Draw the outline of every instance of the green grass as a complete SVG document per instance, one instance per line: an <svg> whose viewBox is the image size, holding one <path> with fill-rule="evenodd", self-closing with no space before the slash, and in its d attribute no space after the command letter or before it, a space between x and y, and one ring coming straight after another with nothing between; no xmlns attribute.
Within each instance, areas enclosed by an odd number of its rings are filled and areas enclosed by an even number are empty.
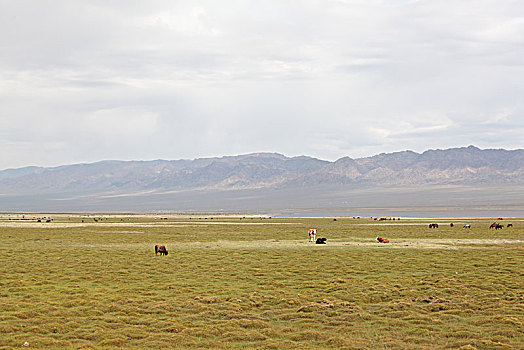
<svg viewBox="0 0 524 350"><path fill-rule="evenodd" d="M207 216L188 218L169 216L168 221L151 216L110 217L96 223L91 219L82 224L80 216L57 216L52 223L12 222L4 215L0 220L0 348L19 348L26 341L34 348L194 348L399 349L403 348L436 349L459 348L495 349L524 348L524 220L511 220L515 227L490 231L488 220L456 220L455 228L448 227L449 220L410 220L379 222L367 219L295 219L223 218ZM329 238L326 246L307 243L307 228L318 228L317 236ZM170 255L163 257L154 255L154 244L166 244ZM374 243L376 235L390 238L391 244ZM440 229L427 229L428 222L441 222ZM472 223L471 231L462 229L462 222Z"/></svg>

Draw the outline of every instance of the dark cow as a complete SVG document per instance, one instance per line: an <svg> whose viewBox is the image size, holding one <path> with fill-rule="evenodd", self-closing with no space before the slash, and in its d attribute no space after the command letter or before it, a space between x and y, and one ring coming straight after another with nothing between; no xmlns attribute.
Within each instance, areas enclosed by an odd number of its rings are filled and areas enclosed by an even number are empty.
<svg viewBox="0 0 524 350"><path fill-rule="evenodd" d="M390 243L389 239L384 238L380 237L376 237L377 242L382 243Z"/></svg>
<svg viewBox="0 0 524 350"><path fill-rule="evenodd" d="M327 239L325 238L319 238L316 240L316 244L326 244Z"/></svg>
<svg viewBox="0 0 524 350"><path fill-rule="evenodd" d="M155 254L156 256L159 252L160 254L161 255L168 255L168 252L165 246L166 245L155 245Z"/></svg>

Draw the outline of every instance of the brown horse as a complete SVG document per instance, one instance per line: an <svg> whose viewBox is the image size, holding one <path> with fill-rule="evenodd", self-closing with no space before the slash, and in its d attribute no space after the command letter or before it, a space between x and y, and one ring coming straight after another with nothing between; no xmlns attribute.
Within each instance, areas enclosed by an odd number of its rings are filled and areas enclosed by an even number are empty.
<svg viewBox="0 0 524 350"><path fill-rule="evenodd" d="M155 245L155 254L156 256L159 252L160 254L161 255L168 255L168 252L165 246L166 245Z"/></svg>
<svg viewBox="0 0 524 350"><path fill-rule="evenodd" d="M390 243L389 239L384 238L380 237L378 237L376 238L377 242L382 243Z"/></svg>

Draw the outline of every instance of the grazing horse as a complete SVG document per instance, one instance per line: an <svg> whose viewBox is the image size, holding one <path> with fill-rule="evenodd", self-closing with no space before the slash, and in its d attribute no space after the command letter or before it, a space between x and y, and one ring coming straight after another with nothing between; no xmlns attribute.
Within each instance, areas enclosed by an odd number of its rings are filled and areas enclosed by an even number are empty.
<svg viewBox="0 0 524 350"><path fill-rule="evenodd" d="M377 242L380 243L390 243L390 240L385 238L380 237L376 237Z"/></svg>
<svg viewBox="0 0 524 350"><path fill-rule="evenodd" d="M326 240L328 239L325 238L319 238L316 240L316 244L326 244Z"/></svg>
<svg viewBox="0 0 524 350"><path fill-rule="evenodd" d="M155 245L155 254L156 256L159 252L160 254L161 255L168 255L168 252L165 246L166 245Z"/></svg>
<svg viewBox="0 0 524 350"><path fill-rule="evenodd" d="M490 225L490 229L495 228L498 226L496 225L500 225L496 222L495 222Z"/></svg>
<svg viewBox="0 0 524 350"><path fill-rule="evenodd" d="M507 224L508 229L509 227L513 227L513 224Z"/></svg>
<svg viewBox="0 0 524 350"><path fill-rule="evenodd" d="M429 224L429 228L438 228L439 227L437 223L431 223L433 224Z"/></svg>
<svg viewBox="0 0 524 350"><path fill-rule="evenodd" d="M471 228L471 225L470 224L466 224L462 227L465 229L467 229Z"/></svg>
<svg viewBox="0 0 524 350"><path fill-rule="evenodd" d="M503 227L503 225L499 224L498 223L495 227L496 231L498 229L502 229Z"/></svg>

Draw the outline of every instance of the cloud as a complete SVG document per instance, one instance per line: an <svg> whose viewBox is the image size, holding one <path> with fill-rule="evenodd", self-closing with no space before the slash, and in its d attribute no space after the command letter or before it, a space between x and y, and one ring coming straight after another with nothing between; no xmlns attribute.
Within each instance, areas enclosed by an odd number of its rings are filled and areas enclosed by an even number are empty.
<svg viewBox="0 0 524 350"><path fill-rule="evenodd" d="M417 151L473 144L482 147L522 148L524 121L522 114L524 37L524 5L517 1L274 1L255 2L171 1L126 2L88 1L41 2L21 1L0 3L0 96L1 112L0 147L10 154L0 160L0 168L28 165L50 165L106 159L173 159L264 151L274 151L292 155L306 154L330 160L348 155L355 157L410 148Z"/></svg>

